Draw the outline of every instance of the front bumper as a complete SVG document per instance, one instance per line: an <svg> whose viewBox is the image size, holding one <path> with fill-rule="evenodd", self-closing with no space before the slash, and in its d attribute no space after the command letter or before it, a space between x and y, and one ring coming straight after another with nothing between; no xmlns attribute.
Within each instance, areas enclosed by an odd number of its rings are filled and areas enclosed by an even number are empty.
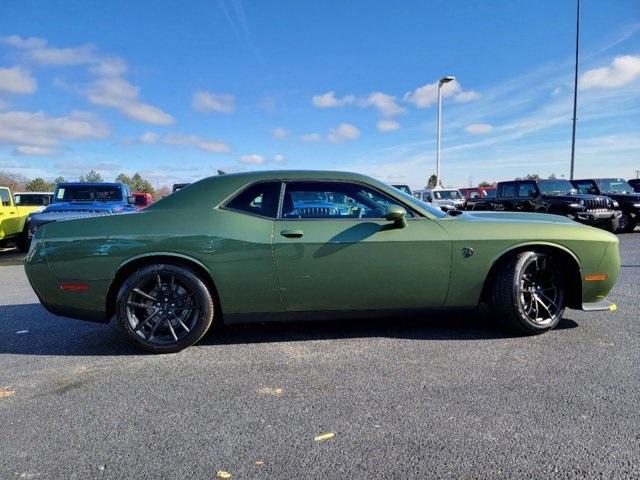
<svg viewBox="0 0 640 480"><path fill-rule="evenodd" d="M619 219L622 214L622 212L618 210L613 211L594 211L578 212L576 215L577 220L587 222L599 222Z"/></svg>
<svg viewBox="0 0 640 480"><path fill-rule="evenodd" d="M613 312L617 310L617 305L605 299L596 302L584 303L582 305L581 310L589 312L598 311L608 311Z"/></svg>

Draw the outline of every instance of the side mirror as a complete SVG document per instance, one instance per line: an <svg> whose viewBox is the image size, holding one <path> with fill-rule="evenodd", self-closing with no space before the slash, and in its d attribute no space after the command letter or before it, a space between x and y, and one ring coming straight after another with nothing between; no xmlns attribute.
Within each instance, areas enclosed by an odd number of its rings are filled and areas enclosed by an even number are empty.
<svg viewBox="0 0 640 480"><path fill-rule="evenodd" d="M385 213L385 219L389 221L393 221L396 226L400 228L403 228L407 226L406 217L407 211L401 206L393 204L387 206Z"/></svg>
<svg viewBox="0 0 640 480"><path fill-rule="evenodd" d="M130 205L134 205L135 203L135 197L133 196L129 196L127 200Z"/></svg>

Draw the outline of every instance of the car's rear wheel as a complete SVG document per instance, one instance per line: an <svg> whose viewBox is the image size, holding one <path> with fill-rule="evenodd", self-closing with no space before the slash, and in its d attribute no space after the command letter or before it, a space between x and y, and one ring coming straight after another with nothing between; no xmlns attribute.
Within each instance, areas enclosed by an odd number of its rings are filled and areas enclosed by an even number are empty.
<svg viewBox="0 0 640 480"><path fill-rule="evenodd" d="M519 254L505 265L496 277L493 292L493 304L499 318L509 325L527 334L537 334L554 328L562 317L565 307L565 288L566 284L562 268L556 257L543 252L527 251Z"/></svg>
<svg viewBox="0 0 640 480"><path fill-rule="evenodd" d="M116 315L119 326L135 344L148 351L156 353L167 353L176 352L194 344L202 338L212 324L215 312L212 294L202 279L190 269L170 264L155 264L136 270L121 286L117 298Z"/></svg>

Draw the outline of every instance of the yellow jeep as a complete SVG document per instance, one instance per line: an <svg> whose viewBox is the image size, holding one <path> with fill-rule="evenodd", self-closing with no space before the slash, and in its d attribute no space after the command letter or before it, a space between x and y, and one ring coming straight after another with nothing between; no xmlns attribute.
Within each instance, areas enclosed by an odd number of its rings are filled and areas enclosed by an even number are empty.
<svg viewBox="0 0 640 480"><path fill-rule="evenodd" d="M27 217L32 209L16 206L13 199L10 189L6 187L0 187L0 246L5 247L9 242L14 242L20 251L25 251L28 247L28 234L26 226Z"/></svg>

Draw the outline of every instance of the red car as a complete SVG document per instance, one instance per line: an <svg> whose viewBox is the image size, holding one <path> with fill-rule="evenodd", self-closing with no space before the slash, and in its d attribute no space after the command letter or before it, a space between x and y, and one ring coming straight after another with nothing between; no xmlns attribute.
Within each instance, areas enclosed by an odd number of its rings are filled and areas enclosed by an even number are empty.
<svg viewBox="0 0 640 480"><path fill-rule="evenodd" d="M140 192L133 192L132 194L135 199L135 208L139 210L145 208L153 203L153 198L150 193Z"/></svg>
<svg viewBox="0 0 640 480"><path fill-rule="evenodd" d="M496 196L496 186L490 186L488 187L481 187L463 188L459 189L466 200L466 210L486 210L490 209L488 204L484 202L489 201Z"/></svg>
<svg viewBox="0 0 640 480"><path fill-rule="evenodd" d="M482 187L462 188L458 189L466 199L471 200L478 199L482 199L488 197L495 197L496 188L494 185L489 187Z"/></svg>

